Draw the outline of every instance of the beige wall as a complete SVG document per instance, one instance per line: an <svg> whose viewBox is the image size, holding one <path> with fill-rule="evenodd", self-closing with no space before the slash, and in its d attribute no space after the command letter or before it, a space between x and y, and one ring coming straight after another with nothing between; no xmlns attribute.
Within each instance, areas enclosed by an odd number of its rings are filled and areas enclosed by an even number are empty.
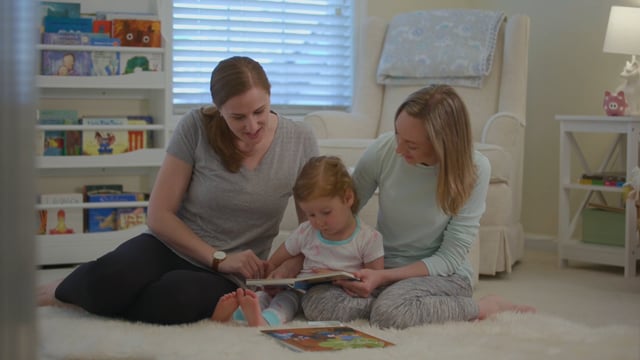
<svg viewBox="0 0 640 360"><path fill-rule="evenodd" d="M531 20L527 109L527 123L525 151L523 208L523 225L529 238L555 238L557 231L559 125L553 117L557 114L572 114L605 115L601 109L604 90L613 90L622 82L618 76L628 56L601 52L611 5L640 6L640 0L615 1L611 0L464 0L452 1L370 0L367 9L368 14L389 18L396 13L427 8L469 7L501 10L508 14L527 14ZM607 145L608 136L581 136L577 140L590 146L586 154L592 168L596 168ZM576 166L573 174L578 174L580 170Z"/></svg>

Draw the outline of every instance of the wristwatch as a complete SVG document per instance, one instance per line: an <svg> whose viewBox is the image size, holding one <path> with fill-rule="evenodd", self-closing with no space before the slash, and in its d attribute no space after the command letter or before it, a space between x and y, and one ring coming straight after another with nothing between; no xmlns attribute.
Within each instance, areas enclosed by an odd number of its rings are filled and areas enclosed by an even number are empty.
<svg viewBox="0 0 640 360"><path fill-rule="evenodd" d="M218 268L220 263L225 260L227 255L224 251L215 251L213 254L211 268L215 271L219 271Z"/></svg>

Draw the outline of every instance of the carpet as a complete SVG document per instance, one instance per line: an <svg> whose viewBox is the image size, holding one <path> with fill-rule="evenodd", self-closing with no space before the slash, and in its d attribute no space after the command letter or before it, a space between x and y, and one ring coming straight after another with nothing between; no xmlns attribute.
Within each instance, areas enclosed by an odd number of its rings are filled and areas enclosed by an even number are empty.
<svg viewBox="0 0 640 360"><path fill-rule="evenodd" d="M393 342L395 346L379 349L352 349L340 351L339 358L375 360L380 359L462 359L485 360L516 359L520 360L561 359L595 359L640 360L640 328L629 326L612 326L592 327L543 314L525 314L503 313L491 319L478 322L457 322L435 325L428 325L402 330L383 330L369 326L365 320L353 321L348 325ZM38 308L39 354L42 359L262 359L326 359L338 354L318 353L295 353L254 329L235 324L223 324L206 321L180 326L160 326L126 322L102 318L71 309L46 307ZM286 326L307 326L305 322L297 320Z"/></svg>

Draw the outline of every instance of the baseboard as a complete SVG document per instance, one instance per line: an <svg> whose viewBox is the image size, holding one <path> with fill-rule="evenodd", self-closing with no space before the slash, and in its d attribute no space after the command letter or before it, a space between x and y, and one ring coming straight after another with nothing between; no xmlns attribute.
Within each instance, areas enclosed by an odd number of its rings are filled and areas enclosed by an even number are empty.
<svg viewBox="0 0 640 360"><path fill-rule="evenodd" d="M557 252L557 244L556 237L554 236L543 234L537 234L525 233L525 249L528 249L541 251L555 253Z"/></svg>

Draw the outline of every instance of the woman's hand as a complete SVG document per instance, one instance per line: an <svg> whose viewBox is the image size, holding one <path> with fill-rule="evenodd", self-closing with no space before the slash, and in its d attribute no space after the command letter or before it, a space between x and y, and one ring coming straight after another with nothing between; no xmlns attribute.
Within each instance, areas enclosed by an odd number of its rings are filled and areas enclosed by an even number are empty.
<svg viewBox="0 0 640 360"><path fill-rule="evenodd" d="M382 276L382 270L363 269L354 273L354 275L360 279L360 281L346 280L338 280L334 281L334 284L342 287L347 294L353 297L360 297L365 298L370 296L375 289L383 283Z"/></svg>
<svg viewBox="0 0 640 360"><path fill-rule="evenodd" d="M220 272L238 274L246 278L262 278L266 275L267 267L267 262L261 259L251 250L245 250L240 252L228 254L226 259L219 264L218 268Z"/></svg>

